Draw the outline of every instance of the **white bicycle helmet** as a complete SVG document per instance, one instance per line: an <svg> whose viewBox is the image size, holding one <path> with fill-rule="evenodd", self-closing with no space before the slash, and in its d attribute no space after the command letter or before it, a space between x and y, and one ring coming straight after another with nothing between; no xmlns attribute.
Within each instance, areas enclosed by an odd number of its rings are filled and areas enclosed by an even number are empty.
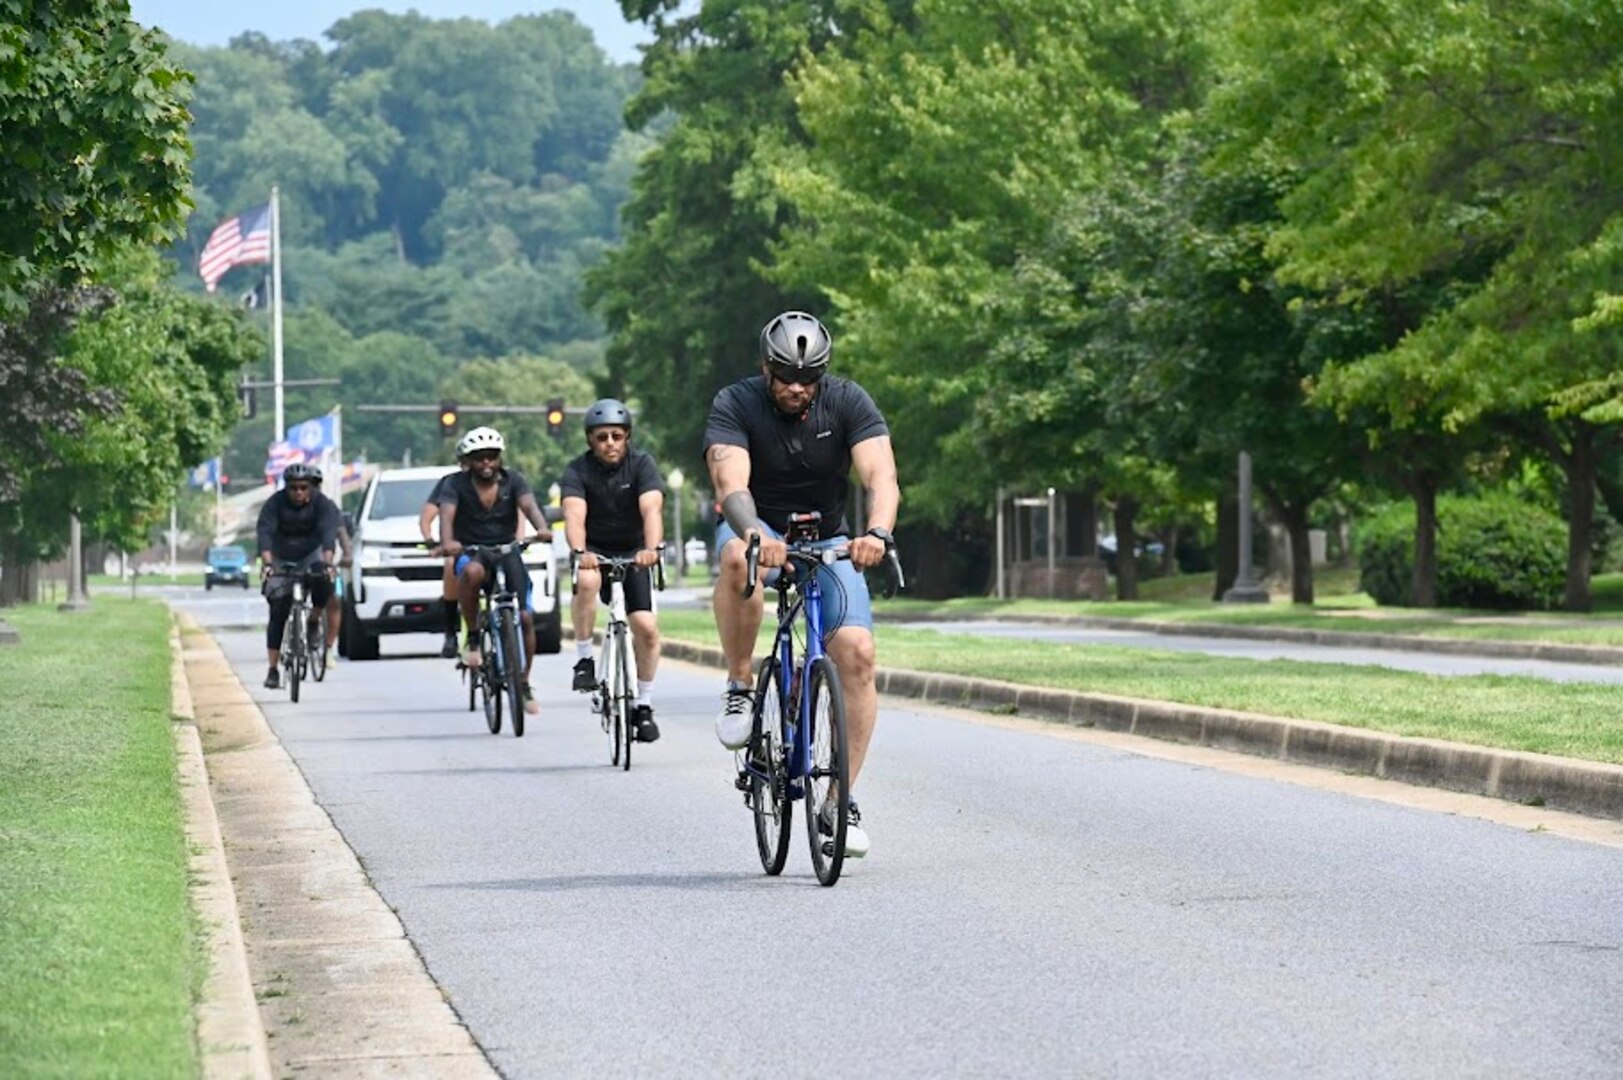
<svg viewBox="0 0 1623 1080"><path fill-rule="evenodd" d="M467 432L458 442L456 448L457 456L462 457L483 450L505 451L505 442L503 436L492 427L478 427Z"/></svg>

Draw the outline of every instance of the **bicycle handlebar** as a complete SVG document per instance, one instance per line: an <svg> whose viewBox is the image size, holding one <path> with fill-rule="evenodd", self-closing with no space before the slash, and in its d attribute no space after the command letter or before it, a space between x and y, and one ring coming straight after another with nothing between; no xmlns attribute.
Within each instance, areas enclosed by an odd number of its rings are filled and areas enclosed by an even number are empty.
<svg viewBox="0 0 1623 1080"><path fill-rule="evenodd" d="M803 540L786 543L789 562L810 565L829 565L837 561L850 559L849 547L831 548L818 548L810 541ZM885 552L886 586L880 595L885 599L892 598L897 592L905 589L905 579L895 546L889 546ZM750 537L746 552L746 584L742 596L747 599L753 595L759 580L759 559L762 535L754 532ZM788 573L780 577L780 587L787 587Z"/></svg>
<svg viewBox="0 0 1623 1080"><path fill-rule="evenodd" d="M635 556L628 557L618 556L613 557L593 552L600 568L621 572L638 567ZM664 591L666 587L663 558L661 557L654 562L655 578L654 584L657 591ZM579 553L571 552L570 561L572 588L578 588L579 572ZM662 542L652 549L662 556L667 547L666 542Z"/></svg>

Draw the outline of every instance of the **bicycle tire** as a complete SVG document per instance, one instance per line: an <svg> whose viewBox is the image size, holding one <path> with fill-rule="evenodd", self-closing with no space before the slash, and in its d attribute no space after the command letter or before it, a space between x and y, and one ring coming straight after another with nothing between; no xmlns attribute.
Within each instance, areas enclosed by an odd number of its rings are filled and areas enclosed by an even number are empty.
<svg viewBox="0 0 1623 1080"><path fill-rule="evenodd" d="M461 671L468 684L468 711L476 711L478 704L478 673L473 670L462 666Z"/></svg>
<svg viewBox="0 0 1623 1080"><path fill-rule="evenodd" d="M598 658L599 678L594 699L603 731L609 736L611 767L619 767L621 760L622 735L618 721L618 713L615 707L613 687L614 643L612 632L605 632L603 647Z"/></svg>
<svg viewBox="0 0 1623 1080"><path fill-rule="evenodd" d="M324 612L316 616L317 620L314 633L307 643L306 649L312 678L317 682L323 682L327 672Z"/></svg>
<svg viewBox="0 0 1623 1080"><path fill-rule="evenodd" d="M519 639L519 629L511 612L504 609L498 613L498 623L501 636L502 669L511 715L511 726L515 737L523 737L525 716L522 688L523 672L523 655Z"/></svg>
<svg viewBox="0 0 1623 1080"><path fill-rule="evenodd" d="M842 872L849 811L848 756L847 727L842 689L835 666L827 657L821 657L812 663L803 691L811 702L812 773L805 778L806 819L813 865L819 884L832 887ZM834 792L838 793L832 836L820 830L820 814L824 801Z"/></svg>
<svg viewBox="0 0 1623 1080"><path fill-rule="evenodd" d="M290 699L292 703L299 703L302 675L304 641L300 609L296 606L289 616L288 626L284 633L283 657L288 676Z"/></svg>
<svg viewBox="0 0 1623 1080"><path fill-rule="evenodd" d="M482 662L480 667L471 672L479 688L489 732L494 735L499 735L502 728L502 700L500 688L496 686L494 674L496 661L488 620L482 619L479 638Z"/></svg>
<svg viewBox="0 0 1623 1080"><path fill-rule="evenodd" d="M766 781L750 772L750 792L758 851L764 871L773 876L780 874L786 862L792 823L786 771L782 750L782 692L779 663L775 657L766 657L760 664L752 709L752 735L747 753L771 779Z"/></svg>
<svg viewBox="0 0 1623 1080"><path fill-rule="evenodd" d="M616 667L619 685L616 689L617 710L617 723L623 743L623 771L630 771L633 745L636 733L632 721L632 684L628 668L630 655L627 645L627 633L625 625L621 624L614 629L617 639L616 655Z"/></svg>

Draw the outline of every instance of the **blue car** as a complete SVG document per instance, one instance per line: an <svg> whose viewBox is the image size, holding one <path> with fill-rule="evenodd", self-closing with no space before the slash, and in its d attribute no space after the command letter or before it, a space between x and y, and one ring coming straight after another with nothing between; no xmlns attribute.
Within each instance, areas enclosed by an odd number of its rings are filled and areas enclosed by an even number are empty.
<svg viewBox="0 0 1623 1080"><path fill-rule="evenodd" d="M207 568L205 576L205 586L209 591L217 584L237 584L246 590L249 584L248 556L244 549L238 546L219 546L210 548L207 553Z"/></svg>

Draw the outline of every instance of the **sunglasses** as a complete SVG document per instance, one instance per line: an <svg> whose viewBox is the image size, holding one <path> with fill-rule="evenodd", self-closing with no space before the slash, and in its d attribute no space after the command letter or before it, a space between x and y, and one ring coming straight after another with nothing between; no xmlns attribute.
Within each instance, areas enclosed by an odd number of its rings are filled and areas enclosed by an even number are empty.
<svg viewBox="0 0 1623 1080"><path fill-rule="evenodd" d="M785 385L795 385L810 386L816 384L826 372L826 368L821 366L808 368L774 363L768 363L768 370L773 381Z"/></svg>
<svg viewBox="0 0 1623 1080"><path fill-rule="evenodd" d="M483 450L474 452L468 455L469 459L476 462L487 462L499 460L500 452L493 450Z"/></svg>
<svg viewBox="0 0 1623 1080"><path fill-rule="evenodd" d="M595 431L591 436L592 441L601 444L619 443L626 441L629 437L627 432L615 430Z"/></svg>

